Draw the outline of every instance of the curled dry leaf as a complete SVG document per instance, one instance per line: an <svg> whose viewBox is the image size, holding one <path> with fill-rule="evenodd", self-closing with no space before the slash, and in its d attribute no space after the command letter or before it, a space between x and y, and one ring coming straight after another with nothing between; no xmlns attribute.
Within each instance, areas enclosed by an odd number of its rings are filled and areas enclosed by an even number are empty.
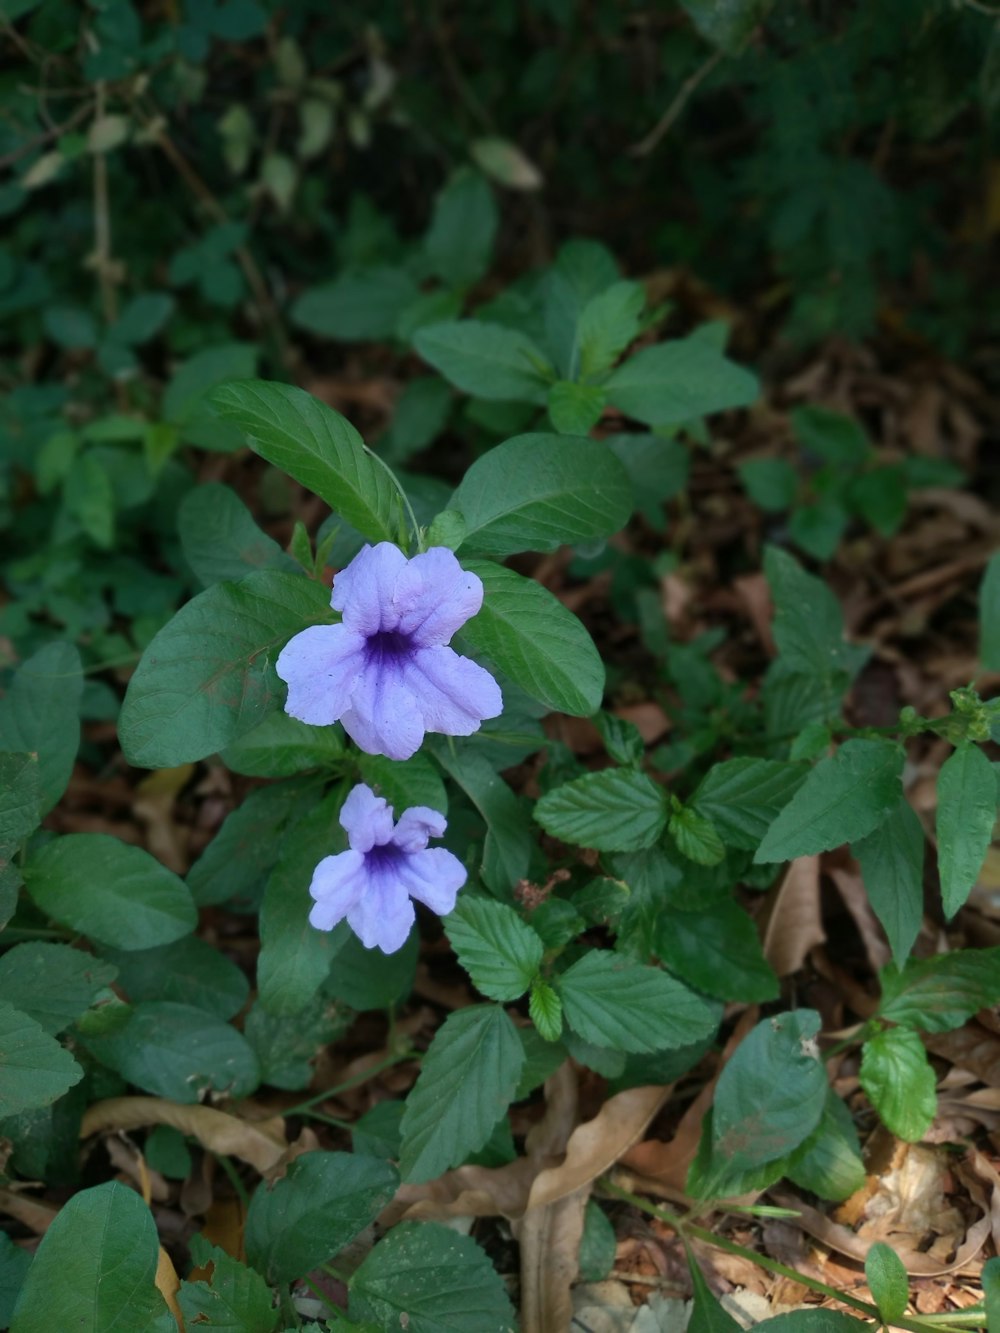
<svg viewBox="0 0 1000 1333"><path fill-rule="evenodd" d="M793 860L780 884L769 893L765 911L767 919L763 942L764 955L780 978L800 970L813 946L824 943L826 938L820 911L820 877L818 856L805 856Z"/></svg>
<svg viewBox="0 0 1000 1333"><path fill-rule="evenodd" d="M81 1126L81 1138L113 1130L128 1130L150 1125L165 1124L195 1138L209 1151L226 1156L234 1156L246 1162L262 1174L272 1171L290 1151L280 1116L257 1122L250 1122L211 1107L182 1105L164 1099L134 1096L114 1098L96 1103L87 1110Z"/></svg>
<svg viewBox="0 0 1000 1333"><path fill-rule="evenodd" d="M178 1329L183 1332L185 1325L183 1315L176 1298L180 1285L180 1280L172 1261L166 1251L160 1245L155 1279L155 1283L177 1324Z"/></svg>
<svg viewBox="0 0 1000 1333"><path fill-rule="evenodd" d="M1000 1037L976 1021L970 1021L961 1028L943 1033L925 1035L923 1039L926 1046L931 1052L948 1060L955 1066L967 1070L991 1088L1000 1088Z"/></svg>
<svg viewBox="0 0 1000 1333"><path fill-rule="evenodd" d="M9 1189L0 1189L0 1215L6 1215L15 1218L36 1234L43 1235L60 1211L55 1206L33 1198L17 1190Z"/></svg>

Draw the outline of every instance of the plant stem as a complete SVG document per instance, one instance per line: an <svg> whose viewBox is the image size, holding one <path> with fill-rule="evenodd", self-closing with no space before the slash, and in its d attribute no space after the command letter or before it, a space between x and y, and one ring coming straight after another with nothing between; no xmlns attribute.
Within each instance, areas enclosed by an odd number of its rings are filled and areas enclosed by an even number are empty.
<svg viewBox="0 0 1000 1333"><path fill-rule="evenodd" d="M250 1199L245 1187L229 1157L219 1154L213 1154L217 1162L228 1178L242 1205L245 1210L249 1209Z"/></svg>
<svg viewBox="0 0 1000 1333"><path fill-rule="evenodd" d="M378 463L389 476L406 510L412 526L414 539L419 552L423 550L423 545L420 528L408 497L401 483L392 468L372 449L367 445L363 445L364 449L368 456Z"/></svg>
<svg viewBox="0 0 1000 1333"><path fill-rule="evenodd" d="M606 1192L659 1219L674 1228L683 1239L694 1238L750 1261L768 1271L793 1281L806 1288L854 1309L881 1324L885 1323L876 1306L807 1276L790 1267L721 1236L635 1194L604 1178L599 1183ZM970 1327L961 1317L967 1312L959 1312L958 1321L918 1317L893 1317L892 1326L909 1330L913 1333L928 1333L929 1328L941 1333L951 1328Z"/></svg>
<svg viewBox="0 0 1000 1333"><path fill-rule="evenodd" d="M304 1113L319 1103L366 1082L384 1070L405 1061L418 1060L419 1056L412 1052L390 1056L343 1083L322 1091L293 1107L282 1111L282 1115L289 1116Z"/></svg>

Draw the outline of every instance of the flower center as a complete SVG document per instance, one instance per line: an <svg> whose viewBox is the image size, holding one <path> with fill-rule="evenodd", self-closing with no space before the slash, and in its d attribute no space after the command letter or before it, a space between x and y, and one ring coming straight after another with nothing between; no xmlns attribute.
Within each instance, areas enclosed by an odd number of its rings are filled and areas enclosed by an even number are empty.
<svg viewBox="0 0 1000 1333"><path fill-rule="evenodd" d="M385 844L373 846L365 855L365 862L366 870L370 873L376 873L390 871L407 855L394 843L390 842Z"/></svg>
<svg viewBox="0 0 1000 1333"><path fill-rule="evenodd" d="M412 650L410 636L396 631L380 631L370 636L366 643L366 652L369 665L389 665L408 655Z"/></svg>

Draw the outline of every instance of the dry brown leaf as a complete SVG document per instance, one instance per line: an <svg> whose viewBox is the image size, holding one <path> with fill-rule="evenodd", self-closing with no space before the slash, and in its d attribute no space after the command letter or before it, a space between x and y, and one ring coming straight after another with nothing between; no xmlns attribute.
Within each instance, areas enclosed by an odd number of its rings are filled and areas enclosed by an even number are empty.
<svg viewBox="0 0 1000 1333"><path fill-rule="evenodd" d="M923 1040L926 1047L933 1053L949 1060L953 1065L967 1070L992 1088L1000 1088L1000 1038L973 1019L958 1030L942 1033L924 1035Z"/></svg>
<svg viewBox="0 0 1000 1333"><path fill-rule="evenodd" d="M133 813L146 830L146 844L149 851L176 873L183 874L188 868L188 858L186 846L186 835L178 826L173 817L177 795L195 773L194 764L185 764L177 767L154 771L138 784L132 804Z"/></svg>
<svg viewBox="0 0 1000 1333"><path fill-rule="evenodd" d="M177 1302L176 1295L180 1287L180 1281L172 1261L166 1251L160 1245L158 1255L157 1268L154 1281L156 1286L161 1293L180 1331L184 1333L185 1325L183 1315Z"/></svg>
<svg viewBox="0 0 1000 1333"><path fill-rule="evenodd" d="M0 1213L15 1218L36 1234L43 1235L58 1214L58 1208L46 1202L35 1199L17 1189L0 1189Z"/></svg>
<svg viewBox="0 0 1000 1333"><path fill-rule="evenodd" d="M80 1133L82 1138L112 1130L127 1130L155 1124L165 1124L195 1138L210 1152L240 1158L263 1175L276 1167L289 1150L282 1118L274 1117L265 1121L251 1122L207 1106L178 1104L164 1099L136 1096L114 1098L95 1103L84 1115Z"/></svg>
<svg viewBox="0 0 1000 1333"><path fill-rule="evenodd" d="M801 968L812 948L825 942L826 934L822 924L820 902L819 858L815 855L793 859L781 883L768 894L765 910L767 921L763 941L764 955L780 977L788 976Z"/></svg>
<svg viewBox="0 0 1000 1333"><path fill-rule="evenodd" d="M871 906L859 872L828 865L826 870L835 884L860 934L872 970L879 971L891 961L892 954L884 931Z"/></svg>
<svg viewBox="0 0 1000 1333"><path fill-rule="evenodd" d="M550 1333L570 1327L573 1312L571 1287L578 1275L579 1246L583 1231L585 1210L592 1182L546 1207L531 1209L515 1227L515 1234L521 1249L521 1287L520 1320L524 1333Z"/></svg>

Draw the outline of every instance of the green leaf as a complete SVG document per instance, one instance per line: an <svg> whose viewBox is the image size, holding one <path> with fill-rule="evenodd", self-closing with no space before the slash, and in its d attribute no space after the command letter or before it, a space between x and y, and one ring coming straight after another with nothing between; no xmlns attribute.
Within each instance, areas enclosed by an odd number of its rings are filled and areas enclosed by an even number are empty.
<svg viewBox="0 0 1000 1333"><path fill-rule="evenodd" d="M298 571L298 565L277 543L258 528L250 512L231 488L217 483L208 483L194 488L187 493L178 510L178 530L185 559L204 587L220 582L238 580L259 569L278 569L292 574Z"/></svg>
<svg viewBox="0 0 1000 1333"><path fill-rule="evenodd" d="M922 1138L933 1121L937 1107L935 1074L917 1032L903 1027L894 1027L886 1030L869 1039L863 1047L860 1075L861 1085L883 1122L890 1131L905 1141L916 1142Z"/></svg>
<svg viewBox="0 0 1000 1333"><path fill-rule="evenodd" d="M850 521L847 511L839 504L831 500L824 500L817 503L799 506L790 517L788 530L791 540L808 554L821 561L829 559L837 549Z"/></svg>
<svg viewBox="0 0 1000 1333"><path fill-rule="evenodd" d="M389 474L366 449L360 435L344 417L299 388L266 380L225 384L212 392L211 401L218 414L244 431L254 451L328 503L331 508L372 541L397 541L400 532L400 499Z"/></svg>
<svg viewBox="0 0 1000 1333"><path fill-rule="evenodd" d="M47 333L60 347L70 350L82 350L94 348L97 341L97 325L91 313L79 307L67 306L50 306L43 311L42 321Z"/></svg>
<svg viewBox="0 0 1000 1333"><path fill-rule="evenodd" d="M271 1289L261 1276L198 1234L191 1241L192 1258L199 1267L212 1266L211 1281L182 1282L176 1299L187 1324L193 1328L221 1333L274 1333L278 1320L278 1311L274 1308Z"/></svg>
<svg viewBox="0 0 1000 1333"><path fill-rule="evenodd" d="M357 760L362 779L389 802L397 814L412 806L424 806L446 814L448 810L448 797L445 785L437 768L425 753L419 752L408 760L394 761L380 755L357 754Z"/></svg>
<svg viewBox="0 0 1000 1333"><path fill-rule="evenodd" d="M115 536L115 497L110 477L97 458L91 452L75 458L70 468L63 489L64 500L67 511L76 519L84 533L98 546L105 550L111 549Z"/></svg>
<svg viewBox="0 0 1000 1333"><path fill-rule="evenodd" d="M68 784L80 742L79 706L83 688L82 664L76 648L67 642L55 642L45 646L21 664L0 703L0 750L38 754L41 795L40 813L44 815L56 804Z"/></svg>
<svg viewBox="0 0 1000 1333"><path fill-rule="evenodd" d="M560 436L585 437L601 418L606 402L606 395L601 388L561 380L552 385L548 393L547 406L550 421Z"/></svg>
<svg viewBox="0 0 1000 1333"><path fill-rule="evenodd" d="M951 918L966 901L977 880L990 844L997 813L997 777L990 762L978 745L964 740L944 763L938 773L936 827L942 902L946 918Z"/></svg>
<svg viewBox="0 0 1000 1333"><path fill-rule="evenodd" d="M850 469L862 466L872 453L872 447L862 427L851 417L819 406L805 405L793 409L791 416L792 426L797 439L805 448L826 463L839 468Z"/></svg>
<svg viewBox="0 0 1000 1333"><path fill-rule="evenodd" d="M491 661L517 685L549 710L587 717L600 707L605 683L604 666L590 636L577 617L568 610L543 586L491 561L463 560L463 566L483 580L485 595L481 610L461 629L459 642Z"/></svg>
<svg viewBox="0 0 1000 1333"><path fill-rule="evenodd" d="M322 784L314 779L300 777L253 790L226 817L220 829L188 873L187 882L198 906L218 905L235 898L256 905L269 875L281 855L283 837L287 830L314 809L323 790Z"/></svg>
<svg viewBox="0 0 1000 1333"><path fill-rule="evenodd" d="M53 839L38 850L24 868L28 891L39 908L49 917L107 946L124 949L143 949L166 944L194 930L198 917L189 890L182 880L144 850L105 834L69 834Z"/></svg>
<svg viewBox="0 0 1000 1333"><path fill-rule="evenodd" d="M0 1235L0 1328L7 1328L10 1324L17 1299L34 1256L30 1251L15 1244L7 1233L3 1231Z"/></svg>
<svg viewBox="0 0 1000 1333"><path fill-rule="evenodd" d="M461 896L454 911L443 920L445 930L461 964L469 974L475 986L484 995L496 1001L513 1001L528 990L538 971L544 952L543 942L532 928L521 919L512 907L496 901L474 897L466 893Z"/></svg>
<svg viewBox="0 0 1000 1333"><path fill-rule="evenodd" d="M11 1326L11 1333L52 1333L57 1329L85 1329L87 1333L116 1333L127 1328L130 1333L176 1333L177 1325L155 1284L159 1252L157 1231L151 1212L132 1188L113 1181L78 1193L64 1204L45 1234L24 1283Z"/></svg>
<svg viewBox="0 0 1000 1333"><path fill-rule="evenodd" d="M887 967L880 975L883 993L878 1015L895 1023L904 1024L929 1032L944 1032L961 1026L977 1011L990 1008L1000 1001L1000 946L991 948L955 951L920 960L909 960L902 969Z"/></svg>
<svg viewBox="0 0 1000 1333"><path fill-rule="evenodd" d="M581 437L530 433L514 437L488 451L472 464L450 501L450 507L462 513L467 525L461 550L504 556L527 550L546 552L565 544L611 535L627 523L632 507L631 485L622 464L601 442Z"/></svg>
<svg viewBox="0 0 1000 1333"><path fill-rule="evenodd" d="M991 555L979 589L979 656L985 671L1000 672L1000 550Z"/></svg>
<svg viewBox="0 0 1000 1333"><path fill-rule="evenodd" d="M855 739L844 742L834 756L820 760L787 805L772 823L755 856L755 863L783 861L824 851L864 838L897 806L902 794L901 779L904 757L903 746L889 741Z"/></svg>
<svg viewBox="0 0 1000 1333"><path fill-rule="evenodd" d="M909 1299L909 1286L906 1268L894 1250L883 1242L876 1242L870 1247L865 1259L865 1274L871 1294L886 1325L892 1324L905 1314Z"/></svg>
<svg viewBox="0 0 1000 1333"><path fill-rule="evenodd" d="M343 947L339 948L323 990L356 1011L387 1009L407 999L413 987L420 946L419 930L412 927L403 947L390 955L383 954L379 948L367 949L355 935L348 933Z"/></svg>
<svg viewBox="0 0 1000 1333"><path fill-rule="evenodd" d="M714 1112L710 1106L703 1121L696 1155L689 1168L685 1188L689 1196L700 1199L724 1199L765 1190L783 1177L789 1158L784 1155L762 1164L747 1165L739 1162L731 1162L725 1153L718 1154L713 1150L714 1134Z"/></svg>
<svg viewBox="0 0 1000 1333"><path fill-rule="evenodd" d="M726 1312L719 1301L711 1291L697 1262L688 1250L688 1267L692 1278L693 1294L693 1306L687 1328L687 1333L741 1333L742 1325Z"/></svg>
<svg viewBox="0 0 1000 1333"><path fill-rule="evenodd" d="M547 793L535 806L535 817L547 833L565 842L603 850L638 850L650 847L658 840L666 824L667 808L664 791L647 776L633 769L606 769L582 776Z"/></svg>
<svg viewBox="0 0 1000 1333"><path fill-rule="evenodd" d="M148 1001L136 1004L127 1023L110 1035L87 1038L87 1045L96 1058L145 1091L184 1104L197 1104L208 1092L223 1093L235 1099L250 1095L260 1083L259 1068L254 1052L240 1032L205 1011L184 1003Z"/></svg>
<svg viewBox="0 0 1000 1333"><path fill-rule="evenodd" d="M707 41L729 55L738 55L755 28L771 7L773 0L726 0L722 3L717 0L681 0L682 6L698 31ZM818 1327L813 1333L821 1333Z"/></svg>
<svg viewBox="0 0 1000 1333"><path fill-rule="evenodd" d="M0 858L7 859L38 826L41 820L40 807L41 800L40 767L37 754L9 752L0 752Z"/></svg>
<svg viewBox="0 0 1000 1333"><path fill-rule="evenodd" d="M826 584L805 572L791 554L770 546L765 553L764 567L775 608L773 632L783 665L788 670L819 678L828 678L839 671L853 677L867 659L869 650L848 644L844 637L843 615L835 596Z"/></svg>
<svg viewBox="0 0 1000 1333"><path fill-rule="evenodd" d="M725 848L717 830L711 822L690 808L682 807L670 813L668 832L678 848L685 857L699 865L712 866L719 864L725 857Z"/></svg>
<svg viewBox="0 0 1000 1333"><path fill-rule="evenodd" d="M56 1035L76 1021L93 1002L99 991L115 980L117 969L90 954L67 945L43 942L27 942L16 945L0 958L0 1002L7 1002L18 1007L51 1035Z"/></svg>
<svg viewBox="0 0 1000 1333"><path fill-rule="evenodd" d="M524 1062L524 1050L510 1017L497 1005L479 1005L453 1012L438 1030L424 1058L418 1080L408 1096L402 1124L403 1138L400 1167L404 1181L415 1182L430 1180L462 1162L487 1142L495 1125L513 1099Z"/></svg>
<svg viewBox="0 0 1000 1333"><path fill-rule="evenodd" d="M308 891L316 865L326 856L340 852L347 843L337 818L345 793L342 786L332 792L296 825L268 879L261 910L259 927L261 946L257 964L257 984L260 1002L267 1011L280 1017L303 1011L329 974L330 964L349 936L345 926L331 932L316 930L307 920L313 901Z"/></svg>
<svg viewBox="0 0 1000 1333"><path fill-rule="evenodd" d="M895 962L901 966L905 961L919 932L923 916L923 875L925 840L923 825L903 796L888 815L871 834L852 844L851 851L860 864L864 886L871 906L886 932Z"/></svg>
<svg viewBox="0 0 1000 1333"><path fill-rule="evenodd" d="M588 300L581 313L577 327L576 336L580 378L585 379L602 375L608 370L639 333L646 297L641 283L619 280Z"/></svg>
<svg viewBox="0 0 1000 1333"><path fill-rule="evenodd" d="M299 1013L287 1016L276 1016L265 1010L258 1000L252 1006L244 1021L244 1034L256 1054L260 1067L262 1084L293 1091L304 1089L310 1085L314 1074L313 1063L323 1049L344 1033L353 1020L353 1014L325 996L319 994Z"/></svg>
<svg viewBox="0 0 1000 1333"><path fill-rule="evenodd" d="M661 911L656 920L654 935L655 952L665 965L687 982L707 994L721 999L757 1002L776 999L781 991L778 978L764 956L754 922L735 901L726 900L700 911Z"/></svg>
<svg viewBox="0 0 1000 1333"><path fill-rule="evenodd" d="M132 1003L150 1000L174 1001L194 1006L221 1020L232 1018L243 1008L249 993L249 984L243 971L218 949L199 937L191 935L157 948L131 951L112 952L110 956L118 972L117 984Z"/></svg>
<svg viewBox="0 0 1000 1333"><path fill-rule="evenodd" d="M330 1260L375 1219L395 1193L400 1179L394 1165L383 1159L339 1152L312 1151L298 1156L291 1164L286 1175L270 1187L262 1185L254 1193L247 1216L245 1240L248 1261L273 1284L285 1284Z"/></svg>
<svg viewBox="0 0 1000 1333"><path fill-rule="evenodd" d="M543 183L543 176L537 167L517 145L506 139L495 137L486 137L473 140L468 145L471 156L480 168L500 184L510 189L531 191L539 188Z"/></svg>
<svg viewBox="0 0 1000 1333"><path fill-rule="evenodd" d="M987 1333L1000 1333L1000 1258L995 1257L990 1259L983 1265L981 1279L984 1295L984 1303L986 1314Z"/></svg>
<svg viewBox="0 0 1000 1333"><path fill-rule="evenodd" d="M616 369L603 386L611 402L628 416L651 426L676 425L713 413L754 403L759 393L759 385L754 375L729 360L718 350L696 336L655 345L639 351Z"/></svg>
<svg viewBox="0 0 1000 1333"><path fill-rule="evenodd" d="M483 818L487 827L481 872L484 883L498 897L509 898L515 885L528 874L533 843L531 829L520 800L483 757L467 750L453 752L445 743L434 742L433 752L439 764L465 793Z"/></svg>
<svg viewBox="0 0 1000 1333"><path fill-rule="evenodd" d="M486 400L508 400L544 404L547 394L547 384L552 375L544 354L527 335L514 329L475 320L460 320L431 325L420 329L413 338L413 345L419 355L462 391Z"/></svg>
<svg viewBox="0 0 1000 1333"><path fill-rule="evenodd" d="M548 1043L558 1042L563 1030L563 1006L558 992L544 980L537 979L532 983L529 1001L529 1015L540 1037Z"/></svg>
<svg viewBox="0 0 1000 1333"><path fill-rule="evenodd" d="M273 665L281 648L294 633L330 618L328 591L305 577L263 570L235 583L221 583L207 589L182 608L151 641L130 681L118 724L119 738L128 762L139 767L172 767L204 758L252 730L285 697L286 687L277 677Z"/></svg>
<svg viewBox="0 0 1000 1333"><path fill-rule="evenodd" d="M138 295L128 302L111 331L115 341L129 345L139 345L153 338L164 326L174 310L175 302L171 295L161 292L151 292Z"/></svg>
<svg viewBox="0 0 1000 1333"><path fill-rule="evenodd" d="M690 468L690 457L687 449L679 441L648 433L627 433L606 437L604 443L621 461L629 476L633 492L633 508L639 510L655 528L662 531L665 525L664 502L682 492L687 485Z"/></svg>
<svg viewBox="0 0 1000 1333"><path fill-rule="evenodd" d="M743 850L755 850L774 821L802 785L809 771L804 764L743 757L714 764L690 798L689 806L711 821L725 844Z"/></svg>
<svg viewBox="0 0 1000 1333"><path fill-rule="evenodd" d="M290 316L294 324L312 333L346 342L380 340L394 337L399 318L420 293L412 278L401 267L381 266L347 270L331 283L309 288L301 294L291 307Z"/></svg>
<svg viewBox="0 0 1000 1333"><path fill-rule="evenodd" d="M607 1278L614 1266L617 1244L614 1228L599 1204L590 1198L586 1205L583 1232L580 1239L578 1263L579 1280L585 1282L600 1282Z"/></svg>
<svg viewBox="0 0 1000 1333"><path fill-rule="evenodd" d="M0 1117L7 1117L28 1110L49 1105L83 1078L83 1070L70 1054L35 1020L5 1001L0 1001Z"/></svg>
<svg viewBox="0 0 1000 1333"><path fill-rule="evenodd" d="M827 1096L827 1076L814 1039L820 1027L819 1015L813 1010L795 1010L763 1020L748 1035L725 1066L717 1084L714 1108L712 1155L715 1160L725 1159L734 1170L746 1170L783 1157L803 1143L820 1122Z"/></svg>
<svg viewBox="0 0 1000 1333"><path fill-rule="evenodd" d="M750 499L762 509L770 513L784 512L792 507L796 497L798 485L798 474L790 463L781 458L761 458L749 460L738 465L737 471Z"/></svg>
<svg viewBox="0 0 1000 1333"><path fill-rule="evenodd" d="M718 1010L675 978L662 971L606 951L594 951L583 956L555 980L567 1021L585 1041L620 1051L648 1053L692 1043L714 1031L718 1024Z"/></svg>
<svg viewBox="0 0 1000 1333"><path fill-rule="evenodd" d="M280 778L312 770L334 768L345 754L343 734L339 726L312 726L290 716L283 711L277 711L268 715L250 731L240 736L220 753L220 757L231 771L247 776Z"/></svg>
<svg viewBox="0 0 1000 1333"><path fill-rule="evenodd" d="M857 1132L848 1109L834 1091L829 1089L820 1124L789 1157L784 1174L797 1185L827 1200L838 1202L847 1198L863 1186L866 1174Z"/></svg>
<svg viewBox="0 0 1000 1333"><path fill-rule="evenodd" d="M798 1310L766 1320L754 1326L756 1331L761 1330L765 1333L864 1333L873 1326L855 1318L830 1309L811 1307L807 1309Z"/></svg>
<svg viewBox="0 0 1000 1333"><path fill-rule="evenodd" d="M512 1333L517 1323L503 1282L490 1260L473 1239L440 1224L407 1222L395 1227L377 1244L350 1279L349 1316L354 1321L368 1320L378 1329L406 1328L409 1333Z"/></svg>
<svg viewBox="0 0 1000 1333"><path fill-rule="evenodd" d="M481 278L488 268L498 223L498 214L492 190L480 173L468 168L459 168L437 194L430 225L423 243L432 272L451 285L464 288L470 286Z"/></svg>

